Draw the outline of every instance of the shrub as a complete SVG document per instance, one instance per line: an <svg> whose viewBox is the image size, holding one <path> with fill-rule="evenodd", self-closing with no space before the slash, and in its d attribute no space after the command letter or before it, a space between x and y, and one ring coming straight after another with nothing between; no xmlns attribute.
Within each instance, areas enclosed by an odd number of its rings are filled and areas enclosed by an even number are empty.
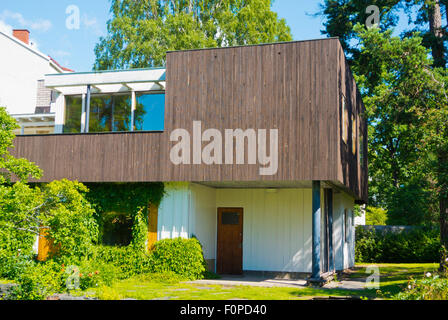
<svg viewBox="0 0 448 320"><path fill-rule="evenodd" d="M45 222L49 229L48 234L49 238L54 244L55 249L52 253L55 258L62 257L86 258L93 254L93 245L98 239L98 226L94 217L94 211L89 202L86 200L84 195L88 190L83 184L76 182L69 181L65 180L51 182L43 187L44 198L46 199L45 205L41 210L45 211Z"/></svg>
<svg viewBox="0 0 448 320"><path fill-rule="evenodd" d="M190 280L202 279L206 270L206 263L203 256L202 246L196 238L188 239L176 238L178 239L167 239L155 243L153 251L151 253L151 265L153 272L159 273L163 273L171 271Z"/></svg>
<svg viewBox="0 0 448 320"><path fill-rule="evenodd" d="M417 280L411 279L408 283L408 285L404 291L397 294L394 298L397 300L448 300L448 279L437 275L433 275L429 273L422 279Z"/></svg>
<svg viewBox="0 0 448 320"><path fill-rule="evenodd" d="M89 288L93 288L105 285L110 287L113 283L113 282L120 278L121 274L121 269L111 263L105 263L101 261L94 260L88 260L90 261L85 261L80 264L79 269L80 289L85 290Z"/></svg>
<svg viewBox="0 0 448 320"><path fill-rule="evenodd" d="M438 262L440 259L440 240L438 231L430 228L420 228L405 232L398 233L370 231L357 227L356 232L355 256L357 262L372 263L411 263Z"/></svg>
<svg viewBox="0 0 448 320"><path fill-rule="evenodd" d="M145 252L138 250L131 246L123 247L118 247L98 246L96 249L95 261L96 259L105 263L111 264L118 268L117 270L118 274L117 278L123 279L128 278L135 275L151 272L151 263L149 257Z"/></svg>
<svg viewBox="0 0 448 320"><path fill-rule="evenodd" d="M379 208L368 206L366 209L366 225L386 225L387 219L388 219L387 215L387 211L381 208Z"/></svg>
<svg viewBox="0 0 448 320"><path fill-rule="evenodd" d="M18 300L41 300L53 294L58 293L64 290L65 277L64 272L60 265L51 261L52 262L40 263L36 263L24 270L15 280L19 286L13 287L11 294L8 298Z"/></svg>
<svg viewBox="0 0 448 320"><path fill-rule="evenodd" d="M0 277L5 278L9 280L15 280L28 269L33 266L33 257L28 254L23 254L19 252L17 254L4 250L0 250Z"/></svg>

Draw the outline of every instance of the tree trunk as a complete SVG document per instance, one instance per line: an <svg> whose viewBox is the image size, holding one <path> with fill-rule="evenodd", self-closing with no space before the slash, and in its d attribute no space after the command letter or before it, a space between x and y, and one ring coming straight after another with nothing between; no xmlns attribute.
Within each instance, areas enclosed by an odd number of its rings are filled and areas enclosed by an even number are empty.
<svg viewBox="0 0 448 320"><path fill-rule="evenodd" d="M447 173L448 163L447 165L448 157L448 153L444 151L440 152L438 159L439 163L438 177L443 181L439 181L440 188L439 193L440 217L440 229L441 245L443 246L442 250L440 268L441 271L448 271L448 263L447 259L448 247L448 190L445 189L448 187L448 181L442 177L447 177Z"/></svg>
<svg viewBox="0 0 448 320"><path fill-rule="evenodd" d="M446 64L445 55L445 47L443 41L442 16L441 15L440 0L436 0L432 3L427 6L430 29L430 32L433 38L431 46L433 59L434 59L434 67L440 67L445 68Z"/></svg>

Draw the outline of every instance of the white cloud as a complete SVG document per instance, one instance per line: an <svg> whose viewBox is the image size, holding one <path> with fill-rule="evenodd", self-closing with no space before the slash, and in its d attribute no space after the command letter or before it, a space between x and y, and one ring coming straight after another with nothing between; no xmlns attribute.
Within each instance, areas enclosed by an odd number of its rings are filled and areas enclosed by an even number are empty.
<svg viewBox="0 0 448 320"><path fill-rule="evenodd" d="M96 18L94 17L90 18L87 14L83 14L82 20L84 25L87 27L95 26L98 23Z"/></svg>
<svg viewBox="0 0 448 320"><path fill-rule="evenodd" d="M83 25L86 29L90 29L94 32L96 36L101 36L105 35L103 33L96 17L90 17L86 14L83 14L81 20Z"/></svg>
<svg viewBox="0 0 448 320"><path fill-rule="evenodd" d="M12 36L14 28L10 25L8 24L4 21L0 19L0 31L10 36ZM36 40L32 38L30 40L30 46L37 50L38 50L38 44Z"/></svg>
<svg viewBox="0 0 448 320"><path fill-rule="evenodd" d="M2 20L0 18L0 31L9 35L12 35L12 30L13 30L12 26L8 24Z"/></svg>
<svg viewBox="0 0 448 320"><path fill-rule="evenodd" d="M49 30L52 26L52 24L50 20L43 19L31 20L25 19L21 13L13 12L12 12L8 10L3 10L0 14L0 20L3 20L3 22L7 20L12 20L21 27L24 28L28 28L34 31L38 31L45 32Z"/></svg>

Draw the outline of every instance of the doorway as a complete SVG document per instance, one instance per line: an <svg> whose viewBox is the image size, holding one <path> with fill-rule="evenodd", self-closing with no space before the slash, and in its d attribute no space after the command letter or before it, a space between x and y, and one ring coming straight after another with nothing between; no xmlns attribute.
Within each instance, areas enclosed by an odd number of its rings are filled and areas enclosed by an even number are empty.
<svg viewBox="0 0 448 320"><path fill-rule="evenodd" d="M243 212L243 208L218 208L217 237L217 272L221 274L241 275L243 271Z"/></svg>

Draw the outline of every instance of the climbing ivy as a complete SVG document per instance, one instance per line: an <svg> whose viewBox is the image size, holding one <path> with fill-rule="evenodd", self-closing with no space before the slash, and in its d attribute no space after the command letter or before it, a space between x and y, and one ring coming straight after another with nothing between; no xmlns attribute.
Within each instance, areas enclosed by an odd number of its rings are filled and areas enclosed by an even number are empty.
<svg viewBox="0 0 448 320"><path fill-rule="evenodd" d="M163 183L85 183L89 190L87 194L87 198L94 208L96 212L96 216L100 229L100 238L102 237L103 223L103 214L109 212L124 212L128 214L135 220L136 216L140 213L147 223L148 208L149 204L159 205L164 195L164 187Z"/></svg>
<svg viewBox="0 0 448 320"><path fill-rule="evenodd" d="M97 212L119 211L130 212L134 215L138 212L140 208L147 208L149 203L151 203L158 206L159 205L164 193L164 188L163 183L84 183L90 189L86 197L95 208Z"/></svg>

